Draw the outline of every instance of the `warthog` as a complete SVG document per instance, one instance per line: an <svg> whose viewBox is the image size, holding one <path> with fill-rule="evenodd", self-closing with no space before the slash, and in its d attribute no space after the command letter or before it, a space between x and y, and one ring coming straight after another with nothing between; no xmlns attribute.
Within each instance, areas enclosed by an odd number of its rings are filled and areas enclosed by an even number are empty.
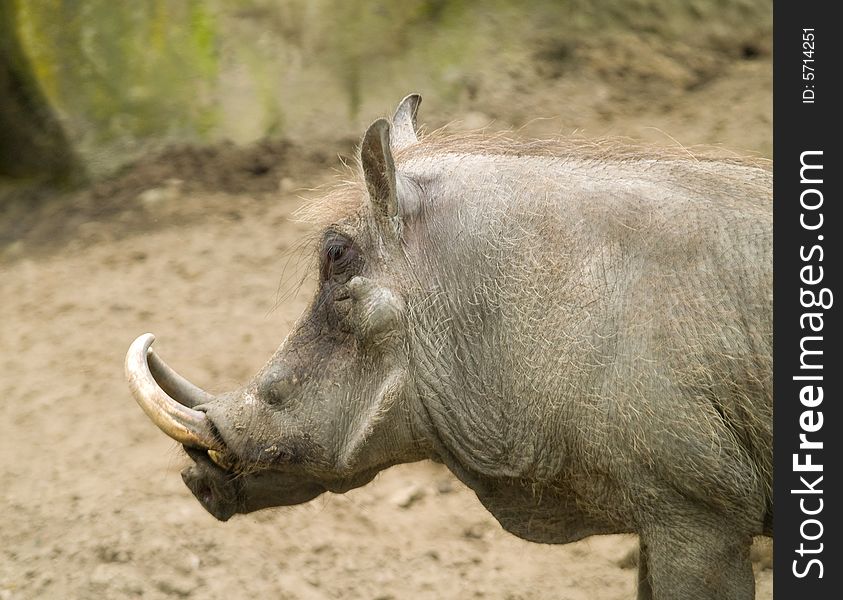
<svg viewBox="0 0 843 600"><path fill-rule="evenodd" d="M327 491L341 493L367 483L380 471L394 464L427 459L443 462L511 533L535 542L566 543L596 534L637 533L640 537L639 598L752 598L755 584L748 553L753 535L772 535L771 252L771 176L768 170L739 162L573 142L524 142L478 136L416 136L415 118L420 96L405 97L391 120L377 119L365 133L360 147L360 183L341 186L311 212L325 223L318 247L318 289L310 307L263 369L241 390L213 397L170 370L151 349L152 334L141 335L130 348L125 364L132 394L155 423L184 447L194 464L183 471L183 480L206 509L219 520L268 507L303 503Z"/></svg>

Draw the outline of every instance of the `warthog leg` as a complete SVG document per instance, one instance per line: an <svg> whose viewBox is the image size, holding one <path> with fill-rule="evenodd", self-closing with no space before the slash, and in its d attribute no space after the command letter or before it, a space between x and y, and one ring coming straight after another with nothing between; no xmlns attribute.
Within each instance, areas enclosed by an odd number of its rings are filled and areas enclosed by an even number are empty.
<svg viewBox="0 0 843 600"><path fill-rule="evenodd" d="M639 562L639 600L649 598L656 600L712 600L728 598L734 600L753 600L755 584L749 553L752 536L741 534L741 527L727 521L713 522L712 515L692 514L677 514L673 523L663 522L646 527L641 533L642 550Z"/></svg>

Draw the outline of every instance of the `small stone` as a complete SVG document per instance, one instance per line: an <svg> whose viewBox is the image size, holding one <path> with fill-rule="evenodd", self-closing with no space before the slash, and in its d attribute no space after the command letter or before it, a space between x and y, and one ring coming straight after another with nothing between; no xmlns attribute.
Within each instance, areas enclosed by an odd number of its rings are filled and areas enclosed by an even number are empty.
<svg viewBox="0 0 843 600"><path fill-rule="evenodd" d="M417 484L414 484L400 490L391 497L391 503L397 507L406 509L408 508L426 496L426 490L421 486Z"/></svg>
<svg viewBox="0 0 843 600"><path fill-rule="evenodd" d="M199 570L201 564L201 560L199 556L190 552L187 557L187 562L190 569L194 571Z"/></svg>
<svg viewBox="0 0 843 600"><path fill-rule="evenodd" d="M467 527L463 531L463 536L468 539L474 539L479 540L484 538L487 531L487 527L485 523L477 523Z"/></svg>
<svg viewBox="0 0 843 600"><path fill-rule="evenodd" d="M164 203L169 203L178 199L181 193L182 183L178 180L175 179L166 181L164 186L149 188L138 194L137 199L144 207L152 207Z"/></svg>
<svg viewBox="0 0 843 600"><path fill-rule="evenodd" d="M185 577L173 576L156 581L156 585L158 589L166 594L181 597L188 597L196 589L197 585L194 581Z"/></svg>
<svg viewBox="0 0 843 600"><path fill-rule="evenodd" d="M159 203L167 198L167 193L165 189L159 188L150 188L140 193L137 198L143 205L152 206Z"/></svg>
<svg viewBox="0 0 843 600"><path fill-rule="evenodd" d="M622 569L632 569L637 568L639 561L639 547L633 547L621 558L617 561L616 565Z"/></svg>

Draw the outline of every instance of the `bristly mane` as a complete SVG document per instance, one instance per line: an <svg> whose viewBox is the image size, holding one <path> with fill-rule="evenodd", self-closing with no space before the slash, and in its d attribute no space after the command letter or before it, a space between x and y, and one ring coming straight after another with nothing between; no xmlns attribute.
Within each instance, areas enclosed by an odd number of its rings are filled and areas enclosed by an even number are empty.
<svg viewBox="0 0 843 600"><path fill-rule="evenodd" d="M396 166L400 168L401 162L443 154L540 157L562 161L575 160L582 162L628 164L638 161L679 161L752 167L768 172L772 171L772 160L742 155L714 146L682 146L666 147L642 143L622 137L588 138L573 136L533 140L516 139L507 131L489 134L477 132L455 133L443 128L419 137L419 142L395 153ZM348 178L330 187L295 213L298 219L323 227L352 216L358 211L366 193L358 158L354 166L346 165Z"/></svg>
<svg viewBox="0 0 843 600"><path fill-rule="evenodd" d="M420 138L419 142L410 146L396 154L396 163L404 159L441 153L548 157L552 158L622 162L641 160L688 160L700 162L713 161L767 169L771 169L771 161L738 154L719 147L702 145L689 147L679 145L668 147L647 144L623 137L588 138L576 135L543 139L522 139L512 136L512 132L506 131L492 133L472 132L448 132L445 127Z"/></svg>

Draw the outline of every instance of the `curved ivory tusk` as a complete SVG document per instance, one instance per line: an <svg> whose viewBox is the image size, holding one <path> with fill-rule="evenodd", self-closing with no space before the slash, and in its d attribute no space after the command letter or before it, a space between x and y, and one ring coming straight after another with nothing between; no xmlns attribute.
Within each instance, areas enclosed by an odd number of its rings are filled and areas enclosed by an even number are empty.
<svg viewBox="0 0 843 600"><path fill-rule="evenodd" d="M153 334L147 333L138 337L131 345L127 354L125 364L125 372L132 395L150 419L167 435L177 441L188 446L206 449L223 450L222 445L213 433L205 413L193 409L192 407L210 399L210 395L188 382L169 368L166 364L151 351L150 347L155 338ZM171 392L187 392L189 406L177 402L159 384L150 369L150 358L154 369L166 389Z"/></svg>
<svg viewBox="0 0 843 600"><path fill-rule="evenodd" d="M199 405L204 404L212 400L213 396L193 384L170 368L150 347L147 352L147 361L153 378L167 395L188 408L193 408Z"/></svg>

